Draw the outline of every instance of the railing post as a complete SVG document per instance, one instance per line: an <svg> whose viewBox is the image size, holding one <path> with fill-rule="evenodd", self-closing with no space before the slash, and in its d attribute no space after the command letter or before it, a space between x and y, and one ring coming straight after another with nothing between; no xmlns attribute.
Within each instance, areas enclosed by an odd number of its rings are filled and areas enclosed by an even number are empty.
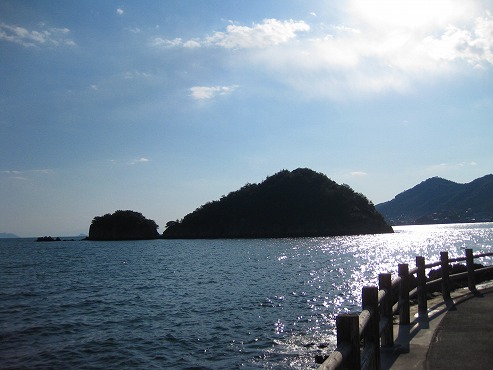
<svg viewBox="0 0 493 370"><path fill-rule="evenodd" d="M380 368L380 345L379 324L380 320L378 306L378 288L373 286L364 286L362 292L362 309L367 310L371 313L368 325L363 335L365 345L370 344L373 346L373 357L374 369L379 370Z"/></svg>
<svg viewBox="0 0 493 370"><path fill-rule="evenodd" d="M471 249L465 249L466 259L466 264L468 276L468 287L470 291L476 291L475 277L474 272L474 263L473 250Z"/></svg>
<svg viewBox="0 0 493 370"><path fill-rule="evenodd" d="M442 290L443 300L447 300L451 299L450 292L449 266L448 251L443 251L445 252L440 252L441 269L442 273Z"/></svg>
<svg viewBox="0 0 493 370"><path fill-rule="evenodd" d="M345 364L345 368L349 370L361 370L359 324L359 314L341 314L336 317L337 337L337 346L340 346L344 342L349 343L351 350L350 355Z"/></svg>
<svg viewBox="0 0 493 370"><path fill-rule="evenodd" d="M408 264L398 264L398 274L401 279L399 286L399 324L406 325L410 323L410 314L409 291L409 269Z"/></svg>
<svg viewBox="0 0 493 370"><path fill-rule="evenodd" d="M392 279L390 273L383 273L379 275L379 289L385 291L385 296L380 306L380 310L381 316L387 320L387 323L381 336L381 345L385 347L391 347L394 345L393 330L393 324L392 301Z"/></svg>
<svg viewBox="0 0 493 370"><path fill-rule="evenodd" d="M427 296L426 285L425 262L425 258L421 256L416 256L416 265L418 269L417 274L417 284L418 306L418 312L427 312Z"/></svg>

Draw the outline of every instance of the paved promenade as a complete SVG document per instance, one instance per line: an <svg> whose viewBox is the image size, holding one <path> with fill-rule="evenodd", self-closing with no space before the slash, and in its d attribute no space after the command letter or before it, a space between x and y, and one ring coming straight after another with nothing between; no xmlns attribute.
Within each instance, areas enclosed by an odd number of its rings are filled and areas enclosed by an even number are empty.
<svg viewBox="0 0 493 370"><path fill-rule="evenodd" d="M411 313L412 324L408 325L394 325L394 332L395 344L393 348L387 349L382 349L382 369L403 370L417 369L434 370L475 369L473 370L493 369L493 288L491 283L482 286L478 285L479 294L473 295L462 289L452 293L452 301L444 303L441 296L429 301L427 315L418 315L414 306Z"/></svg>

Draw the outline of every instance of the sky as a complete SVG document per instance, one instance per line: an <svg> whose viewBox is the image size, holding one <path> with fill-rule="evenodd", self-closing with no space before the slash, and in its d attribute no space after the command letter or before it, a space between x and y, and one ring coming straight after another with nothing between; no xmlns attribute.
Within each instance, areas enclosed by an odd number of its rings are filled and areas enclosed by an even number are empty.
<svg viewBox="0 0 493 370"><path fill-rule="evenodd" d="M92 218L119 210L134 210L157 222L162 232L167 221L180 219L202 205L250 183L258 183L283 169L310 168L338 182L347 184L377 205L431 177L438 176L463 184L493 172L493 1L461 0L411 1L209 0L126 1L74 0L0 0L0 231L26 237L47 235L60 236L87 234Z"/></svg>

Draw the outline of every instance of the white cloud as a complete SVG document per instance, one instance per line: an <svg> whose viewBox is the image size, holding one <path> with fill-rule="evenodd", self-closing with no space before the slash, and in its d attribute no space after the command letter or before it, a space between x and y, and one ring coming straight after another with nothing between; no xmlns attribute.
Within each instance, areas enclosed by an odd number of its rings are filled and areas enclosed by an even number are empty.
<svg viewBox="0 0 493 370"><path fill-rule="evenodd" d="M250 61L263 68L267 68L271 76L300 91L307 97L324 97L335 100L350 98L360 95L372 96L376 93L394 92L407 93L420 83L431 83L437 78L449 76L464 67L464 61L475 68L490 68L493 64L493 18L490 12L482 11L466 2L444 1L435 2L413 1L353 1L343 22L318 30L313 30L306 38L282 45L274 49L263 49L249 54Z"/></svg>
<svg viewBox="0 0 493 370"><path fill-rule="evenodd" d="M51 27L47 28L45 25L41 25L39 30L29 30L19 26L0 23L0 40L19 44L25 47L35 47L50 46L55 47L64 45L67 46L75 46L76 44L69 36L70 30L66 28L55 28Z"/></svg>
<svg viewBox="0 0 493 370"><path fill-rule="evenodd" d="M151 42L151 46L164 47L185 47L189 48L206 47L220 47L228 49L241 49L264 48L285 43L292 39L296 38L298 32L306 32L310 30L310 26L303 21L293 21L295 20L282 21L274 19L265 19L262 23L254 24L250 27L233 24L227 25L225 32L215 32L210 36L201 39L197 38L184 41L180 38L170 39L159 37L154 38Z"/></svg>
<svg viewBox="0 0 493 370"><path fill-rule="evenodd" d="M143 79L144 79L152 77L152 76L150 73L137 71L138 70L133 70L135 71L128 71L123 74L123 78L126 80Z"/></svg>
<svg viewBox="0 0 493 370"><path fill-rule="evenodd" d="M358 177L367 176L367 173L363 171L354 171L350 172L350 175L353 176Z"/></svg>
<svg viewBox="0 0 493 370"><path fill-rule="evenodd" d="M50 169L34 169L30 170L26 170L22 171L18 170L6 170L0 171L0 174L6 175L8 178L16 180L28 180L29 176L35 174L47 175L55 173L54 172L54 171Z"/></svg>
<svg viewBox="0 0 493 370"><path fill-rule="evenodd" d="M120 8L117 8L116 10L116 14L118 15L122 15L124 14L124 10Z"/></svg>
<svg viewBox="0 0 493 370"><path fill-rule="evenodd" d="M458 28L453 26L448 26L446 30L440 38L428 37L424 40L424 44L428 49L431 57L438 60L453 61L459 59L463 60L476 67L480 67L486 64L493 64L493 18L491 13L487 12L484 16L476 18L474 25L471 30Z"/></svg>
<svg viewBox="0 0 493 370"><path fill-rule="evenodd" d="M434 173L447 171L456 169L460 169L468 167L474 167L478 164L474 161L462 161L464 162L454 163L442 163L434 165L430 165L427 169L428 172L430 172Z"/></svg>
<svg viewBox="0 0 493 370"><path fill-rule="evenodd" d="M156 47L175 47L182 46L183 42L181 38L176 38L172 40L164 39L160 37L157 37L152 40L151 45L151 46Z"/></svg>
<svg viewBox="0 0 493 370"><path fill-rule="evenodd" d="M310 26L303 21L281 21L274 19L265 19L262 23L256 24L251 27L236 25L228 25L225 32L216 32L211 36L206 39L206 44L223 47L228 49L237 48L243 49L256 48L263 48L288 42L290 40L296 38L296 32L306 32L310 30Z"/></svg>
<svg viewBox="0 0 493 370"><path fill-rule="evenodd" d="M191 93L190 96L197 100L209 100L219 95L226 95L230 94L240 86L237 85L233 85L229 86L197 86L190 88Z"/></svg>
<svg viewBox="0 0 493 370"><path fill-rule="evenodd" d="M189 39L156 37L151 44L160 47L205 48L221 48L244 51L236 62L253 65L260 70L267 70L266 75L300 92L307 98L327 98L333 100L342 100L395 92L403 94L412 92L422 84L431 84L463 71L490 68L493 64L493 18L490 12L481 7L478 1L437 0L432 2L419 0L377 0L373 1L353 0L348 2L345 12L334 24L328 25L322 20L315 26L311 26L304 21L266 19L259 23L248 26L231 23L222 31L213 33L207 37ZM201 100L210 99L220 93L221 87L199 87L192 88L192 97Z"/></svg>
<svg viewBox="0 0 493 370"><path fill-rule="evenodd" d="M146 163L151 161L149 159L144 157L139 157L141 158L136 159L131 162L132 166L134 164Z"/></svg>
<svg viewBox="0 0 493 370"><path fill-rule="evenodd" d="M185 42L184 41L183 46L186 48L196 48L201 47L200 41L196 40L189 40Z"/></svg>
<svg viewBox="0 0 493 370"><path fill-rule="evenodd" d="M9 174L18 175L23 173L22 171L14 170L2 170L4 171L0 171L0 173L6 174L11 175Z"/></svg>

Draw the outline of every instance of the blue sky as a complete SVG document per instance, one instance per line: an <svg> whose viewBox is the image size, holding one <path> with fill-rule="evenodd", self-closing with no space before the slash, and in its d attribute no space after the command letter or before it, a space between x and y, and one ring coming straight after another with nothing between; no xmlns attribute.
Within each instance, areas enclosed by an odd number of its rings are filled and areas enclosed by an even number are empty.
<svg viewBox="0 0 493 370"><path fill-rule="evenodd" d="M167 221L181 218L208 201L215 200L249 182L256 183L281 170L309 167L366 195L375 204L392 199L397 194L435 175L463 183L493 172L493 1L212 1L188 0L172 1L16 1L0 0L0 232L11 232L23 236L87 234L92 217L130 208L158 222L162 232Z"/></svg>

